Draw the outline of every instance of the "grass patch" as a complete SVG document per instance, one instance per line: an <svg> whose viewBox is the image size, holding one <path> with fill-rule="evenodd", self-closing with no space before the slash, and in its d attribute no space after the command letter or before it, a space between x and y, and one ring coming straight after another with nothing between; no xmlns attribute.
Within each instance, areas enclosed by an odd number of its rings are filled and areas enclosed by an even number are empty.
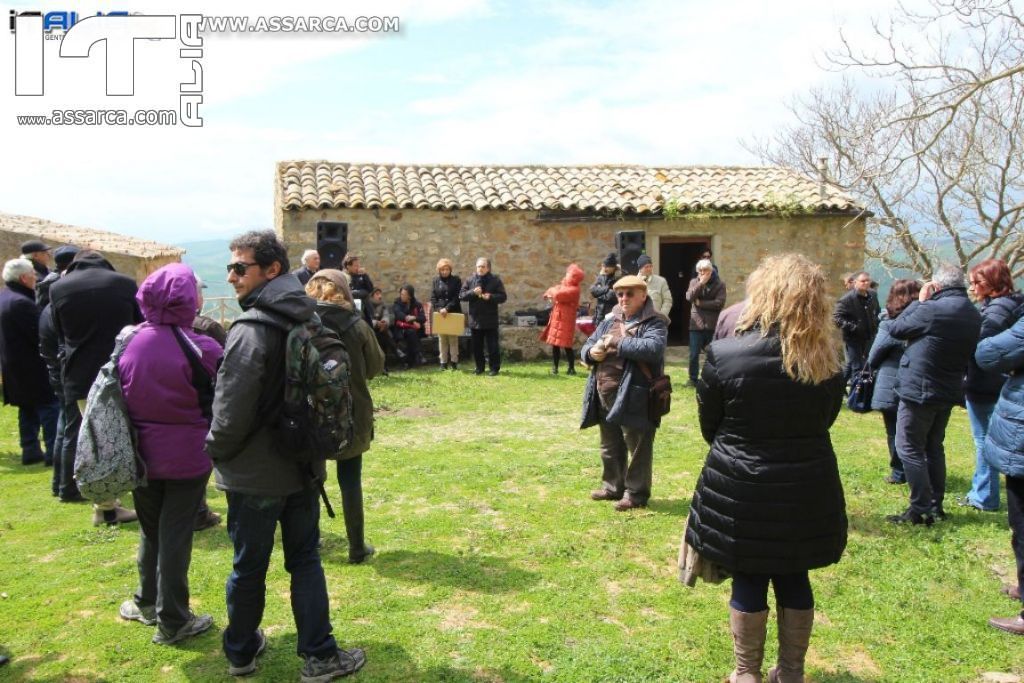
<svg viewBox="0 0 1024 683"><path fill-rule="evenodd" d="M349 567L343 520L322 518L323 550L334 628L340 643L366 647L369 660L358 681L719 681L733 666L727 619L728 584L687 589L676 582L674 565L681 527L706 450L697 427L693 392L678 388L673 411L656 437L653 497L650 508L625 515L587 498L600 475L596 430L577 430L584 378L548 375L546 364L518 364L494 378L424 369L374 381L372 389L379 406L377 439L364 461L368 537L379 553L368 565ZM1014 572L1005 513L987 514L955 508L952 497L967 490L974 460L966 413L956 409L947 434L950 520L931 529L890 527L882 518L906 505L906 488L883 483L888 460L880 415L843 412L833 432L851 520L850 546L840 564L812 573L819 614L807 662L814 681L976 681L987 671L1024 673L1020 640L985 626L988 616L1013 614L1014 604L998 593L1000 581ZM0 680L92 681L223 680L227 664L220 651L220 630L225 626L224 583L231 566L231 545L223 526L196 534L191 574L194 610L213 613L216 628L178 648L150 645L151 629L118 619L117 606L136 589L137 524L114 530L92 528L87 506L57 503L49 494L49 469L19 465L16 411L5 407L0 415L0 650L14 660L0 670ZM269 646L254 680L295 680L300 665L288 599L288 581L279 547L272 558L265 620ZM225 513L224 496L210 487L212 509ZM680 388L686 371L678 364L671 372ZM771 625L767 657L772 662L776 649ZM340 500L335 480L327 485L334 502Z"/></svg>

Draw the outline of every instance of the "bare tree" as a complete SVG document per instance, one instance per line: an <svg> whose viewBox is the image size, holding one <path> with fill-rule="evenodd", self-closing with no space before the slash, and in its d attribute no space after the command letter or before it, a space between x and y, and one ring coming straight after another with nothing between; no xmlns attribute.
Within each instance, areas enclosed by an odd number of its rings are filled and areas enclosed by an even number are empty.
<svg viewBox="0 0 1024 683"><path fill-rule="evenodd" d="M768 139L746 145L766 161L813 175L824 172L826 180L855 195L874 215L868 222L867 256L879 259L887 268L902 268L928 275L938 259L954 258L964 267L980 258L995 256L1007 260L1015 276L1024 276L1024 160L1022 153L1024 125L1024 25L1011 2L932 0L930 14L914 14L900 6L884 30L876 22L875 35L882 46L874 54L857 48L842 35L840 51L829 55L829 64L848 70L848 77L837 87L814 90L789 104L796 122Z"/></svg>

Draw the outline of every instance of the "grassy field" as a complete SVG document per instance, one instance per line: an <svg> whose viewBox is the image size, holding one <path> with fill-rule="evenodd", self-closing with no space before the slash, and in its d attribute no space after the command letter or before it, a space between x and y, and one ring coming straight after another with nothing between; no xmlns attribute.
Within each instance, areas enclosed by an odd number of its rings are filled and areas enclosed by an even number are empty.
<svg viewBox="0 0 1024 683"><path fill-rule="evenodd" d="M377 439L364 464L368 536L379 552L366 566L347 566L343 522L323 517L324 556L335 632L341 644L366 647L368 662L356 681L716 681L733 665L727 621L728 584L687 589L676 581L675 561L679 536L706 449L699 435L692 391L677 389L674 409L655 442L655 485L649 509L624 514L587 498L600 474L596 430L577 430L583 377L550 376L544 364L508 365L499 378L424 369L373 382L378 407ZM974 460L966 415L957 408L948 433L950 520L931 528L894 528L882 518L905 507L906 488L887 485L884 433L880 416L843 413L832 433L846 490L851 529L849 546L841 564L812 573L819 613L808 658L810 679L822 682L885 681L977 681L986 672L1024 673L1024 640L988 628L988 616L1013 614L1015 606L997 590L1013 566L1005 513L987 514L957 509L951 498L967 489ZM118 619L117 606L135 590L137 527L93 528L88 508L51 499L46 469L18 464L16 413L5 407L0 417L0 650L14 661L0 669L0 680L91 681L196 681L226 679L219 634L226 621L223 586L231 565L231 545L223 526L196 535L191 574L194 610L214 614L215 629L176 648L151 645L152 629ZM279 548L272 561L265 623L269 641L256 680L296 680L300 668ZM224 513L226 501L211 485L210 505ZM680 387L686 373L677 362L671 372ZM772 624L768 658L776 654ZM338 501L336 481L328 491Z"/></svg>

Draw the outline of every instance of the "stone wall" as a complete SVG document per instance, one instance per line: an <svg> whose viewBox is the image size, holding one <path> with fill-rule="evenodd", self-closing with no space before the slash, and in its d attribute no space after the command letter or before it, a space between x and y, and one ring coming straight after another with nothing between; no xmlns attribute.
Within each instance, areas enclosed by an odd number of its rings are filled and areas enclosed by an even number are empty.
<svg viewBox="0 0 1024 683"><path fill-rule="evenodd" d="M580 263L586 274L581 304L590 300L587 290L597 273L598 264L614 247L614 233L621 230L646 230L647 252L654 258L655 272L659 272L659 245L662 238L710 238L721 277L730 285L730 301L739 300L743 281L765 255L798 250L825 266L834 295L840 296L840 274L863 267L864 254L864 220L845 216L735 217L719 216L670 220L545 221L526 211L458 211L354 209L278 211L274 219L278 233L286 242L295 268L304 249L315 247L317 222L323 220L348 222L349 250L359 254L374 283L385 291L385 301L393 300L402 284L411 282L426 299L438 258L449 257L455 264L455 273L464 278L472 274L477 256L491 257L494 272L502 277L510 300L501 308L508 319L515 310L543 307L543 291L560 281L569 262Z"/></svg>

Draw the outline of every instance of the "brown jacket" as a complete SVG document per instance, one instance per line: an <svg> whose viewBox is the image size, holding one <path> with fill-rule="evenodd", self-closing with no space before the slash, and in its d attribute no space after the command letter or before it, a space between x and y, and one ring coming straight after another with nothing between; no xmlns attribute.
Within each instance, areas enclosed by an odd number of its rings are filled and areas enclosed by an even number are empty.
<svg viewBox="0 0 1024 683"><path fill-rule="evenodd" d="M723 308L726 300L726 285L717 274L713 274L707 284L702 286L698 277L693 278L690 282L686 295L687 301L691 302L690 323L690 330L705 330L714 331L719 315Z"/></svg>

